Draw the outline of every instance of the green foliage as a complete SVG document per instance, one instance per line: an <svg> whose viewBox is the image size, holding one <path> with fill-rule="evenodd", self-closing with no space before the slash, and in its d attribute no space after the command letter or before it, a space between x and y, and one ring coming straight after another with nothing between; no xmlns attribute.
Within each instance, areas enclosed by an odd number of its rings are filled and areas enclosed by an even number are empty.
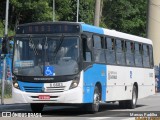
<svg viewBox="0 0 160 120"><path fill-rule="evenodd" d="M77 0L56 0L56 19L60 21L67 21L76 22L77 10ZM92 0L80 0L79 13L79 22L84 22L89 24L93 24L94 16L94 1Z"/></svg>
<svg viewBox="0 0 160 120"><path fill-rule="evenodd" d="M89 24L93 24L94 20L94 8L95 4L94 6L95 2L92 0L80 0L80 15L79 13L80 22L84 22Z"/></svg>
<svg viewBox="0 0 160 120"><path fill-rule="evenodd" d="M4 35L4 22L3 24L2 20L0 20L0 37L3 37ZM11 36L12 36L16 33L11 29L8 30L8 35Z"/></svg>
<svg viewBox="0 0 160 120"><path fill-rule="evenodd" d="M101 14L101 19L100 26L103 27L129 33L141 36L145 36L146 32L146 27L147 1L145 0L100 0L103 2L102 7L103 7L103 11ZM53 1L51 0L10 0L9 15L9 34L14 34L15 27L19 24L27 23L31 22L52 21L52 9ZM77 7L77 0L55 0L56 17L56 21L69 21L74 22L76 21ZM79 18L79 22L84 22L88 24L93 24L94 18L95 0L80 0ZM6 0L1 0L0 5L0 36L2 36L4 32L4 28L5 10L5 6Z"/></svg>
<svg viewBox="0 0 160 120"><path fill-rule="evenodd" d="M147 1L145 0L106 0L104 1L103 14L103 21L107 26L108 28L113 29L124 32L141 36L145 36L146 30L147 5Z"/></svg>
<svg viewBox="0 0 160 120"><path fill-rule="evenodd" d="M5 87L4 94L4 98L11 98L12 94L12 85L11 81L5 81L4 84L4 89ZM0 96L1 98L2 90L2 84L0 79Z"/></svg>
<svg viewBox="0 0 160 120"><path fill-rule="evenodd" d="M73 14L74 14L73 9L75 8L71 5L73 5L73 1L71 0L56 0L56 6L55 4L56 8L56 13L57 17L56 15L56 20L65 21L75 21Z"/></svg>
<svg viewBox="0 0 160 120"><path fill-rule="evenodd" d="M2 37L4 33L4 26L2 20L0 20L0 37Z"/></svg>
<svg viewBox="0 0 160 120"><path fill-rule="evenodd" d="M52 19L52 8L49 4L48 0L11 0L11 4L13 9L12 8L12 13L15 14L11 17L15 18L15 21L12 22L15 22L21 23L34 22L47 21L51 21Z"/></svg>

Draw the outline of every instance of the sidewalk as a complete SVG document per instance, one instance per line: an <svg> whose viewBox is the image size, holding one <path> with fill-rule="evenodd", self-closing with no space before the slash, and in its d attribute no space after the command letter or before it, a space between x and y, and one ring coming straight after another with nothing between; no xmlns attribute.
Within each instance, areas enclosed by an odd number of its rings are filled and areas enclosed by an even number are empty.
<svg viewBox="0 0 160 120"><path fill-rule="evenodd" d="M0 112L3 112L4 110L11 109L15 109L17 107L23 107L28 106L28 104L22 103L18 104L20 103L15 103L11 100L13 99L11 98L8 99L4 99L4 103L2 106L1 101L0 99Z"/></svg>
<svg viewBox="0 0 160 120"><path fill-rule="evenodd" d="M12 98L6 98L8 99L4 99L4 105L7 104L13 104ZM0 99L0 103L1 102L1 97ZM0 104L1 106L2 104L1 103Z"/></svg>

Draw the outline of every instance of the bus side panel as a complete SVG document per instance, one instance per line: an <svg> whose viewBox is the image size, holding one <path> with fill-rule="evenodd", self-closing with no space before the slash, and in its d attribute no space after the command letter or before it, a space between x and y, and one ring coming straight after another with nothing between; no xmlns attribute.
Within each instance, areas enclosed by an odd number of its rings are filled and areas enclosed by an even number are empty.
<svg viewBox="0 0 160 120"><path fill-rule="evenodd" d="M146 97L154 94L155 84L154 75L154 71L155 70L146 68L130 67L116 66L108 65L107 68L107 101L114 101L125 100L129 100L132 98L132 94L133 84L136 83L137 83L138 87L138 99Z"/></svg>
<svg viewBox="0 0 160 120"><path fill-rule="evenodd" d="M98 82L100 82L102 87L102 101L106 101L106 65L95 64L90 68L89 68L85 71L84 72L84 81L83 86L84 84L83 88L84 92L83 93L83 103L92 103L93 101L93 97L95 85Z"/></svg>
<svg viewBox="0 0 160 120"><path fill-rule="evenodd" d="M133 85L131 84L134 82L133 77L133 73L132 68L128 67L117 66L107 65L107 101L109 101L124 100L131 99L132 97L132 93L131 93Z"/></svg>
<svg viewBox="0 0 160 120"><path fill-rule="evenodd" d="M155 79L154 75L155 77L154 70L155 69L149 69L145 68L143 69L144 73L143 75L144 77L143 83L139 85L139 93L138 98L143 98L147 96L155 94ZM139 71L137 69L136 73L137 71L137 75Z"/></svg>

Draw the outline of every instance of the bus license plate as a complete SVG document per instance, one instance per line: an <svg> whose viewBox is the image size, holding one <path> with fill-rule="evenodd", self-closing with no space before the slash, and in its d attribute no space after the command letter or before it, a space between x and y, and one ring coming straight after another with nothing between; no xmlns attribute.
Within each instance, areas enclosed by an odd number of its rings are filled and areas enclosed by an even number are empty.
<svg viewBox="0 0 160 120"><path fill-rule="evenodd" d="M63 83L58 83L60 82L56 83L50 83L50 87L63 87Z"/></svg>
<svg viewBox="0 0 160 120"><path fill-rule="evenodd" d="M39 97L37 97L41 100L49 100L50 98L50 96L48 95L39 95Z"/></svg>

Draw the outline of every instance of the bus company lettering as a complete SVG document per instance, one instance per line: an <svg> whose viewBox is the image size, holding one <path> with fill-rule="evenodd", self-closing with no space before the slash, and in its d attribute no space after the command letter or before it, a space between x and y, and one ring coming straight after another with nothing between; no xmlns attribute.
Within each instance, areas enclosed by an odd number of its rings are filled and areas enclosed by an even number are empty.
<svg viewBox="0 0 160 120"><path fill-rule="evenodd" d="M54 78L34 78L34 80L54 80Z"/></svg>
<svg viewBox="0 0 160 120"><path fill-rule="evenodd" d="M108 80L113 79L117 79L117 72L113 71L108 71Z"/></svg>

